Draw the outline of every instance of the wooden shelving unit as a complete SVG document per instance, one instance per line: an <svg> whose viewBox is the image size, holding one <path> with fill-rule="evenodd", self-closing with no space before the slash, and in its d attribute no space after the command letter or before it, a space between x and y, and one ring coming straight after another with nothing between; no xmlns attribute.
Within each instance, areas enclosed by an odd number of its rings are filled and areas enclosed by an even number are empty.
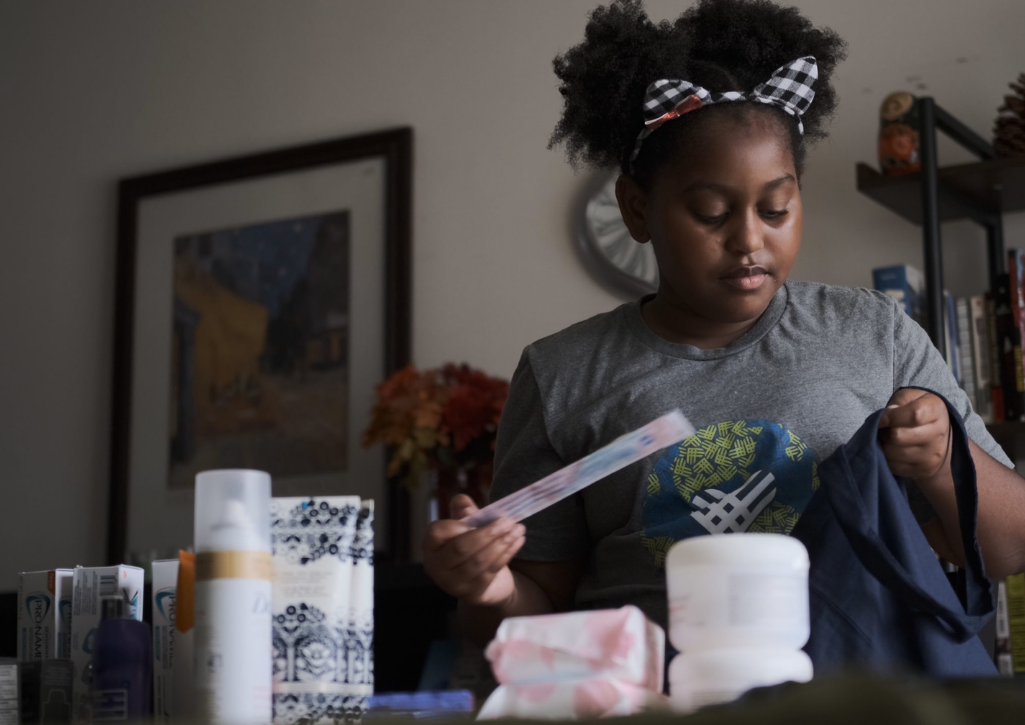
<svg viewBox="0 0 1025 725"><path fill-rule="evenodd" d="M943 329L943 269L940 225L944 222L968 219L980 224L986 231L988 263L991 288L995 288L995 278L1006 270L1002 214L1025 210L1025 157L995 158L990 144L926 97L919 100L921 172L888 178L863 162L856 165L857 187L860 192L912 223L922 227L925 282L926 328L938 350L945 352ZM936 141L938 129L979 157L981 161L939 168L937 160ZM1019 451L1025 455L1025 422L1010 421L989 425L990 432L1014 460Z"/></svg>
<svg viewBox="0 0 1025 725"><path fill-rule="evenodd" d="M940 188L939 218L941 222L973 218L973 210L962 201L966 200L976 209L981 209L994 215L1025 210L1025 156L993 159L938 169ZM857 163L857 190L916 225L922 225L922 197L920 185L921 174L917 173L904 176L886 177L867 164Z"/></svg>

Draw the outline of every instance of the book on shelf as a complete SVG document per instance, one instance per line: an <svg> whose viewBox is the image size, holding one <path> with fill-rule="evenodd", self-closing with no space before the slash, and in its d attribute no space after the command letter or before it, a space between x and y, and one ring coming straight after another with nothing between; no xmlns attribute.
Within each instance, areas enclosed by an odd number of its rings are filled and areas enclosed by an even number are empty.
<svg viewBox="0 0 1025 725"><path fill-rule="evenodd" d="M993 422L992 409L991 381L990 344L988 337L988 329L986 313L986 302L984 296L978 295L967 299L971 342L971 352L975 386L975 409L986 423Z"/></svg>
<svg viewBox="0 0 1025 725"><path fill-rule="evenodd" d="M1007 614L1007 630L1009 638L1009 648L1011 655L1011 663L1015 677L1025 674L1025 574L1018 574L1007 577L1005 581Z"/></svg>
<svg viewBox="0 0 1025 725"><path fill-rule="evenodd" d="M989 291L984 295L987 331L987 341L989 349L990 371L991 417L993 422L1002 422L1005 418L1004 391L1002 381L1002 356L1000 351L996 323L996 300L994 291Z"/></svg>
<svg viewBox="0 0 1025 725"><path fill-rule="evenodd" d="M959 358L959 347L955 301L948 291L944 291L943 325L945 340L945 358L948 366L957 384L962 386Z"/></svg>
<svg viewBox="0 0 1025 725"><path fill-rule="evenodd" d="M901 265L877 268L872 271L874 289L884 293L893 298L905 311L909 316L921 325L924 325L924 312L922 304L924 296L924 276L921 271L910 265Z"/></svg>
<svg viewBox="0 0 1025 725"><path fill-rule="evenodd" d="M1025 344L1025 288L1023 284L1025 280L1025 253L1015 248L1007 250L1011 303L1015 326L1019 333L1019 340ZM1017 354L1016 365L1023 362L1021 353ZM1022 371L1019 366L1016 370L1017 377L1021 379ZM1017 384L1020 390L1023 386L1020 379ZM1022 413L1025 415L1025 408Z"/></svg>
<svg viewBox="0 0 1025 725"><path fill-rule="evenodd" d="M963 388L974 410L988 424L1010 421L1025 421L1025 377L1023 371L1023 343L1025 339L1025 250L1009 249L1007 255L1009 273L997 276L994 289L980 295L955 299L944 289L941 327L946 349L945 360L957 384ZM894 265L873 270L873 282L876 289L895 299L909 316L923 325L924 281L920 272L910 265Z"/></svg>
<svg viewBox="0 0 1025 725"><path fill-rule="evenodd" d="M1004 419L1010 421L1019 421L1025 419L1025 389L1022 378L1022 353L1020 329L1015 323L1013 310L1010 277L1007 273L997 276L996 288L994 292L994 316L996 331L996 339L1000 362L1000 377L1003 399Z"/></svg>
<svg viewBox="0 0 1025 725"><path fill-rule="evenodd" d="M1000 675L1004 677L1014 677L1014 667L1010 641L1010 626L1008 612L1007 590L1006 581L1000 580L997 585L996 609L995 620L994 661Z"/></svg>
<svg viewBox="0 0 1025 725"><path fill-rule="evenodd" d="M956 300L957 350L961 379L961 386L968 397L973 410L978 411L979 407L977 392L977 380L973 353L974 343L972 337L972 321L970 313L968 298L960 298Z"/></svg>

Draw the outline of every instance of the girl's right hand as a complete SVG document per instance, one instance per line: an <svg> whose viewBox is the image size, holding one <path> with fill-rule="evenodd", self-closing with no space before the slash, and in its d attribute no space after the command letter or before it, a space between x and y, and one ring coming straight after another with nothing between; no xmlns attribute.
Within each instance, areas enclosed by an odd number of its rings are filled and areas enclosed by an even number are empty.
<svg viewBox="0 0 1025 725"><path fill-rule="evenodd" d="M424 541L424 569L433 581L446 593L471 605L486 606L498 606L510 600L515 591L515 580L508 564L525 542L525 527L506 518L499 519L481 528L473 529L460 521L479 509L467 495L457 495L450 503L451 519L435 521L428 528Z"/></svg>

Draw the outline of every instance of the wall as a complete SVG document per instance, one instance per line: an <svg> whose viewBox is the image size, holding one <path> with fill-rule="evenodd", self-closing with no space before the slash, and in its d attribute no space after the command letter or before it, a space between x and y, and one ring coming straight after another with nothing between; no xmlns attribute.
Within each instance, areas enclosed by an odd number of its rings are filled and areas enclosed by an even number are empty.
<svg viewBox="0 0 1025 725"><path fill-rule="evenodd" d="M15 586L17 570L100 561L104 543L112 333L115 185L119 178L206 160L406 124L415 127L414 352L421 366L462 359L509 376L525 343L618 304L585 274L569 242L573 203L587 182L545 146L561 106L549 61L580 38L591 1L353 0L346 2L64 2L0 3L0 374L0 590ZM839 284L868 285L872 266L900 262L920 263L919 231L856 193L853 163L874 160L878 105L887 92L901 88L934 95L942 105L986 136L1008 81L1025 68L1025 47L1019 42L1025 7L1019 0L964 3L957 0L809 0L799 3L816 24L831 25L850 41L850 57L835 79L843 102L831 138L811 153L805 184L806 242L794 276ZM985 282L982 234L966 224L945 227L949 289L957 295L978 292ZM652 17L676 16L686 2L649 2ZM1025 226L1020 217L1008 220L1008 242L1023 241ZM966 159L943 144L942 162Z"/></svg>

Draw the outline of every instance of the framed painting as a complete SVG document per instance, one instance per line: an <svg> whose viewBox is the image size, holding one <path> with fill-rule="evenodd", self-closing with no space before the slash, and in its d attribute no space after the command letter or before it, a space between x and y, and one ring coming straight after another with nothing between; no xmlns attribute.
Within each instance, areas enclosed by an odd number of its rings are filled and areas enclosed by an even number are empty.
<svg viewBox="0 0 1025 725"><path fill-rule="evenodd" d="M392 545L391 528L403 539L406 525L385 526L403 509L386 477L383 452L359 445L378 383L410 361L411 129L402 128L187 167L126 179L119 186L111 468L107 556L109 563L165 556L192 543L194 478L198 471L220 468L255 468L272 474L274 496L357 495L376 500L377 547L386 554Z"/></svg>

